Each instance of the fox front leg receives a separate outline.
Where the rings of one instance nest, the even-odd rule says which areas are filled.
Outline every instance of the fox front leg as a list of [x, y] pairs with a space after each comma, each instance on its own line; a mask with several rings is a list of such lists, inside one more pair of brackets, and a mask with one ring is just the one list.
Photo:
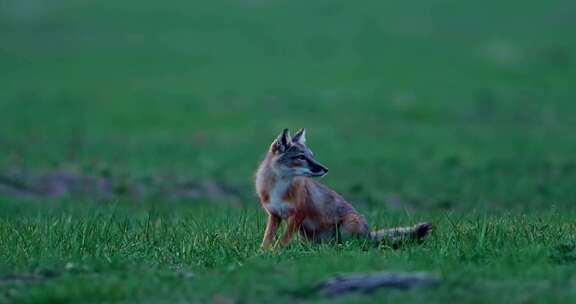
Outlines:
[[261, 245], [262, 248], [270, 248], [277, 231], [280, 222], [280, 218], [268, 212], [268, 216], [267, 223], [263, 238]]
[[282, 237], [280, 243], [282, 246], [286, 246], [290, 241], [292, 238], [294, 234], [299, 228], [302, 223], [302, 217], [296, 215], [291, 217], [288, 220], [287, 226], [283, 236]]

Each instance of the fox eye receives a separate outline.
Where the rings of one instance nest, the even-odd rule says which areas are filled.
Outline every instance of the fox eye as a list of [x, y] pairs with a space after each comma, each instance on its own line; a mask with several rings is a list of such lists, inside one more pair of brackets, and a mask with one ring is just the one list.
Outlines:
[[301, 160], [306, 160], [306, 157], [303, 155], [298, 155], [296, 158], [296, 159]]

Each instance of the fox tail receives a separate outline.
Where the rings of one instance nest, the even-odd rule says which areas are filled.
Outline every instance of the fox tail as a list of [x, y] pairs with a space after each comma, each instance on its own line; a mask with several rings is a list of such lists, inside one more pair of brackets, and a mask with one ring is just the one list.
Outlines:
[[378, 230], [370, 232], [370, 237], [378, 242], [382, 242], [389, 243], [393, 245], [398, 245], [404, 241], [408, 241], [413, 240], [419, 241], [431, 232], [433, 228], [432, 224], [428, 223], [420, 223], [410, 227], [400, 227], [385, 229]]

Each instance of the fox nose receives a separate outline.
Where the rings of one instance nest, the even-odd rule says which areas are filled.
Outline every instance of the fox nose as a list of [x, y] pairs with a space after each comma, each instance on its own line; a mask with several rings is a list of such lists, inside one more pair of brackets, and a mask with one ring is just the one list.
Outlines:
[[312, 169], [312, 172], [316, 174], [320, 173], [325, 174], [328, 172], [328, 168], [327, 168], [323, 166], [317, 166]]

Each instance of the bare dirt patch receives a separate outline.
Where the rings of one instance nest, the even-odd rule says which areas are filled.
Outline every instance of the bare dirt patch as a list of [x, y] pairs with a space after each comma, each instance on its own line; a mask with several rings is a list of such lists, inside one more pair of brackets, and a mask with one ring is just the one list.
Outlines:
[[0, 274], [0, 284], [17, 283], [27, 283], [38, 282], [57, 277], [59, 274], [51, 270], [43, 269], [37, 269], [30, 273], [18, 273]]
[[405, 289], [417, 287], [431, 286], [439, 283], [440, 279], [438, 275], [425, 272], [372, 272], [370, 273], [359, 273], [336, 276], [325, 281], [316, 286], [317, 292], [324, 296], [333, 297], [339, 296], [355, 292], [360, 293], [370, 293], [380, 288], [388, 288]]
[[202, 179], [187, 177], [168, 175], [167, 174], [132, 178], [124, 176], [101, 176], [83, 173], [71, 170], [57, 170], [38, 173], [31, 173], [18, 170], [0, 172], [0, 194], [18, 197], [45, 198], [80, 197], [102, 200], [109, 200], [120, 197], [128, 197], [135, 200], [160, 199], [175, 201], [184, 199], [207, 200], [223, 200], [235, 202], [239, 202], [243, 194], [239, 187], [219, 180], [206, 178]]

